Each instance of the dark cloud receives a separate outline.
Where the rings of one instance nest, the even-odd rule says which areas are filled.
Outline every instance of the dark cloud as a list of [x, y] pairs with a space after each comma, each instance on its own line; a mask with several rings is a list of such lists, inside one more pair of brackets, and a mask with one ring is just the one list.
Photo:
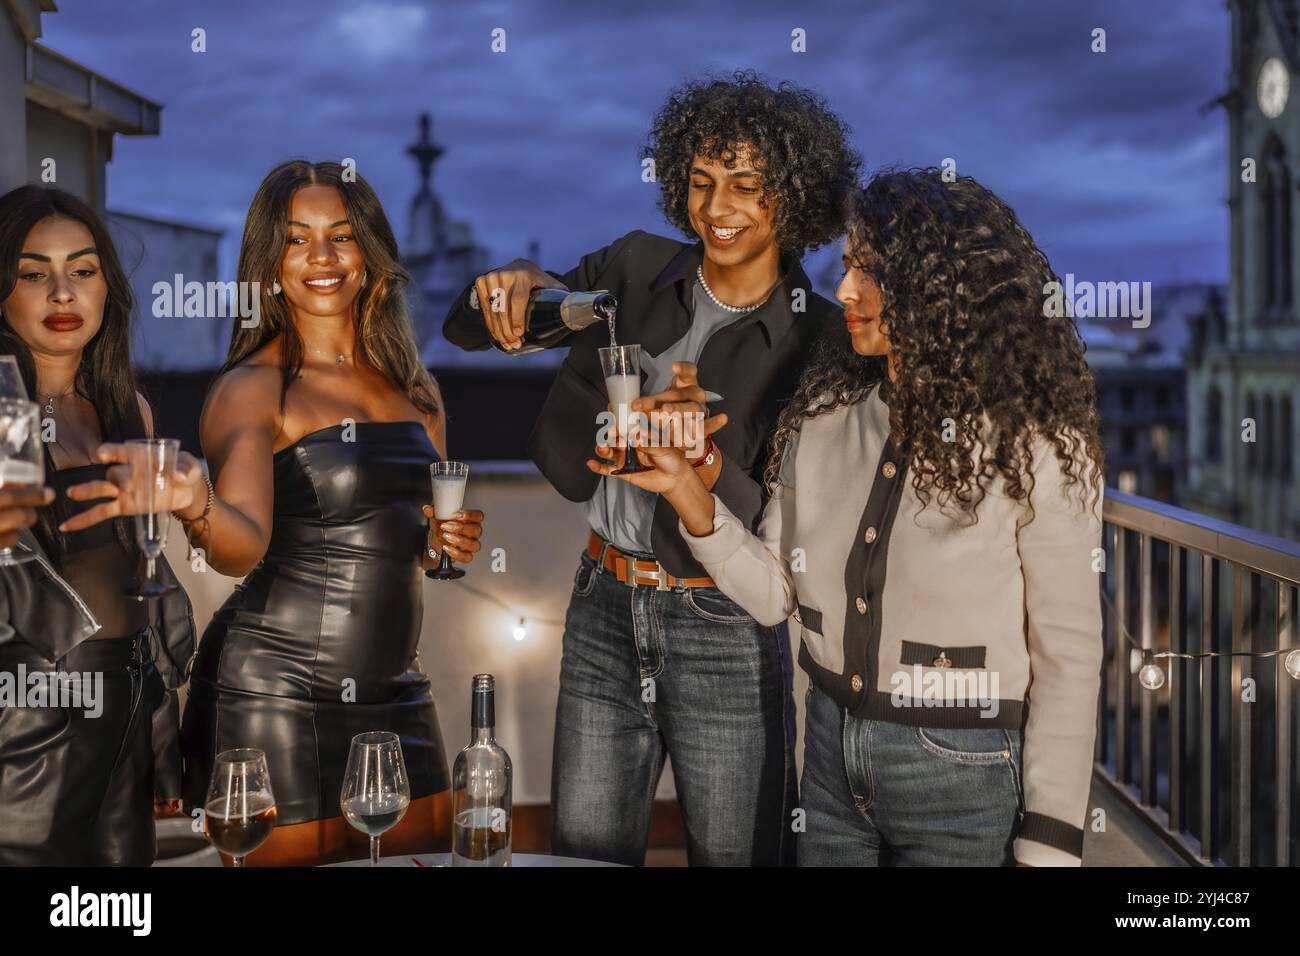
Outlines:
[[[1222, 113], [1201, 116], [1197, 108], [1223, 91], [1228, 65], [1228, 17], [1221, 5], [1174, 2], [942, 2], [935, 0], [862, 3], [664, 2], [650, 4], [479, 2], [412, 0], [235, 0], [218, 5], [159, 0], [60, 0], [60, 13], [44, 17], [47, 44], [165, 104], [162, 137], [119, 140], [110, 175], [111, 205], [238, 230], [248, 199], [267, 168], [288, 156], [354, 157], [379, 192], [402, 236], [415, 168], [406, 154], [419, 111], [432, 111], [436, 136], [447, 149], [434, 177], [449, 212], [470, 221], [500, 261], [541, 240], [544, 264], [558, 269], [631, 227], [667, 230], [655, 208], [653, 187], [640, 182], [637, 150], [653, 112], [669, 88], [692, 74], [748, 67], [818, 89], [847, 120], [869, 165], [935, 165], [950, 157], [1013, 204], [1063, 273], [1132, 279], [1222, 278], [1226, 272], [1225, 131]], [[207, 29], [208, 53], [190, 52], [190, 30]], [[491, 30], [505, 29], [508, 53], [490, 52]], [[807, 54], [791, 53], [791, 30], [807, 31]], [[1107, 53], [1089, 51], [1094, 27], [1106, 29]]]

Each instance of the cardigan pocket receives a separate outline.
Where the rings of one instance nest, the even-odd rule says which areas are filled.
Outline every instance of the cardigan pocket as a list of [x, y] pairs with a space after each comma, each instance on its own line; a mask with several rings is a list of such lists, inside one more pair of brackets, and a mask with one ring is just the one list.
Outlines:
[[904, 665], [918, 665], [926, 667], [968, 669], [981, 669], [985, 667], [986, 647], [982, 645], [950, 646], [941, 646], [903, 640], [901, 644], [900, 663]]

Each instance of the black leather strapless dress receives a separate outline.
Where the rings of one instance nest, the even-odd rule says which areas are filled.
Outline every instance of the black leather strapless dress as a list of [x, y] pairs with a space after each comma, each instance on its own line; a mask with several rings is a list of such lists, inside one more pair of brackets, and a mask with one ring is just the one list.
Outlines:
[[414, 421], [356, 423], [354, 436], [337, 425], [311, 433], [274, 455], [274, 523], [267, 553], [216, 614], [205, 631], [191, 671], [190, 692], [181, 730], [187, 809], [204, 804], [214, 757], [224, 750], [249, 746], [266, 752], [280, 826], [340, 816], [340, 796], [352, 736], [382, 729], [399, 735], [414, 800], [449, 788], [449, 775], [432, 691], [418, 659], [424, 578], [419, 561], [426, 546], [427, 522], [420, 508], [431, 499], [429, 464], [439, 458], [422, 425]]

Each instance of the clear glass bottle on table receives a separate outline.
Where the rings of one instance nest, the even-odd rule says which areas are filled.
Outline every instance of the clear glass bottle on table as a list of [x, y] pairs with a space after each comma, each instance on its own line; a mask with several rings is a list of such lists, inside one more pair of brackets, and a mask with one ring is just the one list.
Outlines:
[[452, 777], [453, 841], [452, 861], [454, 866], [509, 866], [511, 858], [512, 828], [512, 770], [509, 755], [495, 740], [494, 676], [488, 674], [474, 675], [472, 685], [471, 740], [455, 759]]

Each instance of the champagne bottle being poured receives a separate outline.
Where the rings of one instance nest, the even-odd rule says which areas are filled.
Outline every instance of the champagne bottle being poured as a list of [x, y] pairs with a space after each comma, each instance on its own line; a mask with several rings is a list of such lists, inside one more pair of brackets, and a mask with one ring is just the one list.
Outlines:
[[[509, 354], [525, 354], [542, 350], [556, 344], [570, 333], [580, 331], [604, 319], [608, 326], [612, 346], [615, 338], [616, 297], [608, 291], [572, 292], [563, 289], [540, 288], [533, 291], [528, 301], [525, 316], [525, 326], [520, 349], [507, 350], [493, 339], [494, 347]], [[472, 308], [480, 308], [476, 289], [472, 290], [469, 303]]]

